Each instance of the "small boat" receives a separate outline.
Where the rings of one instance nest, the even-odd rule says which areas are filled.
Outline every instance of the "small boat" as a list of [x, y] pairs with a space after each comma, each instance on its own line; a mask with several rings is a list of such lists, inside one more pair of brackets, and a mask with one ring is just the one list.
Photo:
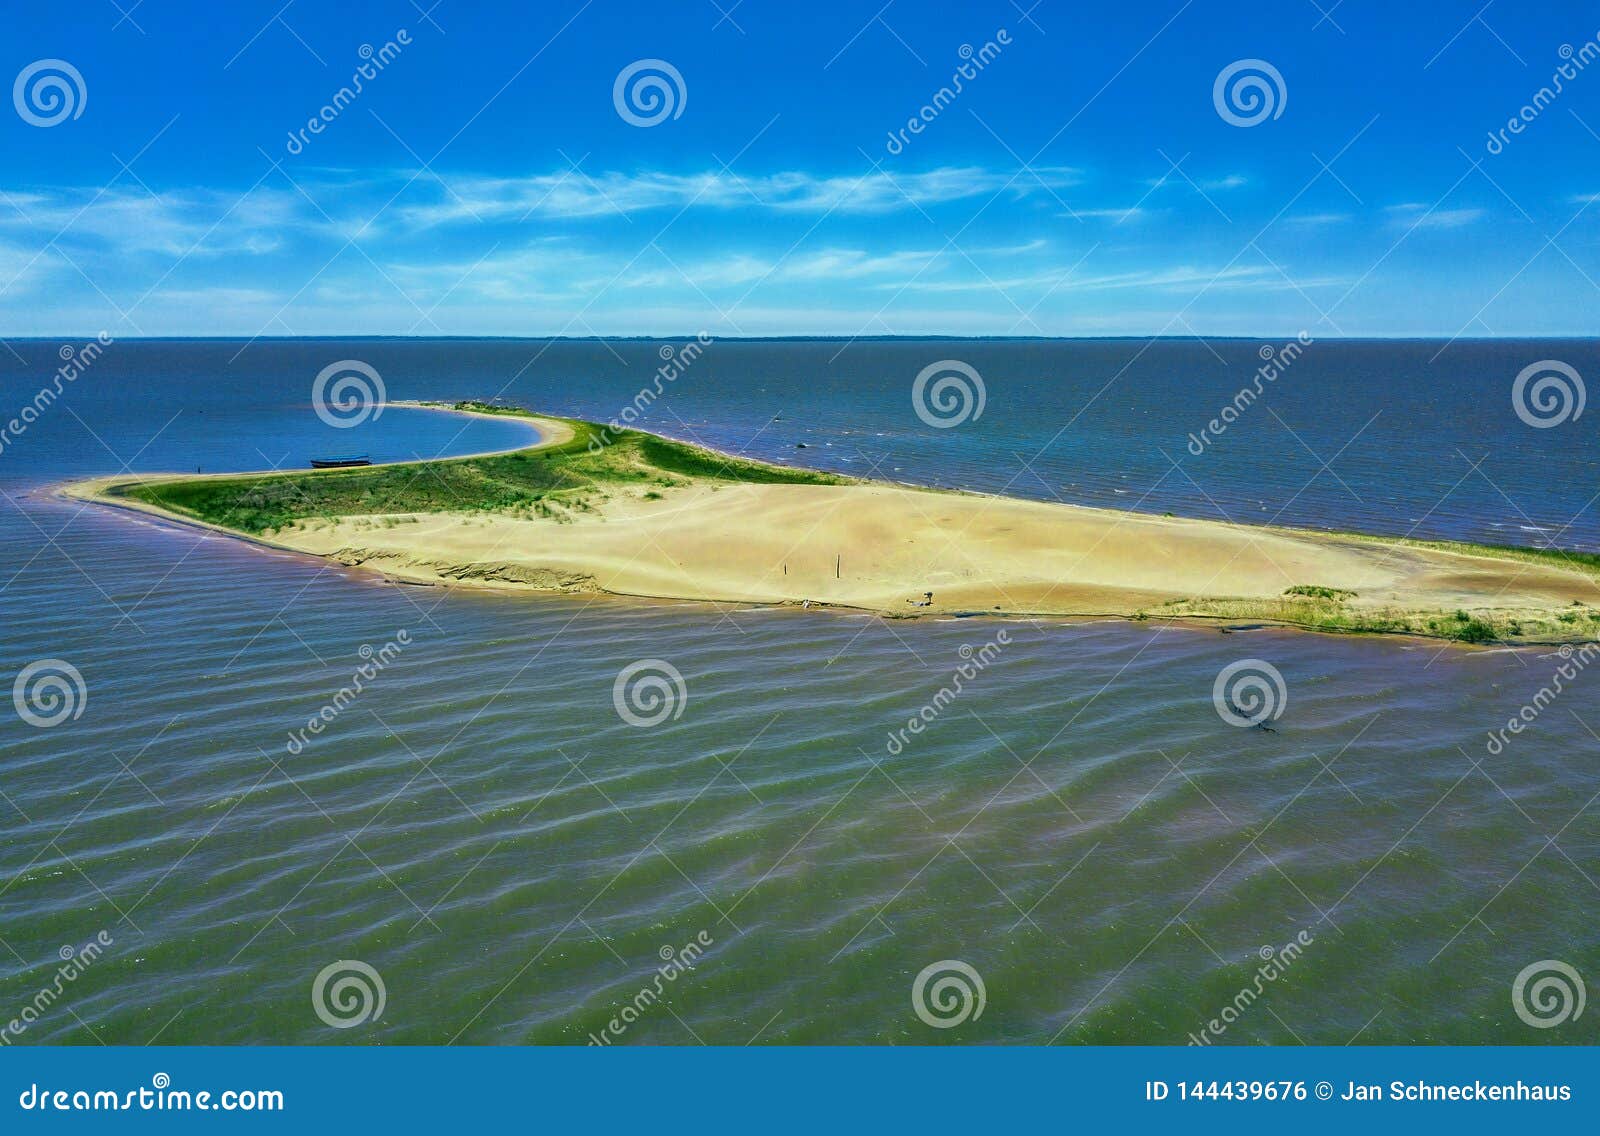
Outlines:
[[334, 457], [310, 458], [310, 464], [313, 469], [341, 468], [367, 466], [372, 464], [367, 454]]

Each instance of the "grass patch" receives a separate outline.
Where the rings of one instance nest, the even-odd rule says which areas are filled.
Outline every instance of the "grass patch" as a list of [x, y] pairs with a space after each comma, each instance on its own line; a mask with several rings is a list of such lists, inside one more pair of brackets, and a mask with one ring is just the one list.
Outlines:
[[641, 457], [653, 469], [688, 477], [749, 483], [842, 484], [848, 479], [818, 471], [774, 465], [726, 455], [654, 435], [627, 430], [612, 446], [636, 440]]
[[[1222, 598], [1190, 598], [1166, 602], [1156, 614], [1161, 618], [1199, 617], [1231, 621], [1257, 621], [1288, 625], [1316, 632], [1347, 634], [1403, 634], [1427, 636], [1465, 644], [1548, 643], [1577, 641], [1592, 624], [1585, 621], [1576, 626], [1561, 619], [1558, 609], [1545, 613], [1480, 611], [1476, 612], [1398, 608], [1361, 608], [1302, 596], [1271, 599]], [[1584, 608], [1585, 615], [1600, 616]]]
[[[1480, 619], [1469, 619], [1465, 622], [1459, 622], [1445, 632], [1448, 637], [1464, 643], [1486, 643], [1495, 641], [1498, 637], [1496, 630], [1492, 624]], [[1520, 626], [1514, 626], [1513, 634], [1520, 632]]]
[[1297, 585], [1286, 589], [1283, 594], [1292, 597], [1304, 597], [1339, 602], [1357, 597], [1357, 593], [1350, 590], [1314, 585]]
[[[633, 485], [676, 486], [686, 478], [725, 483], [845, 484], [848, 478], [816, 471], [789, 468], [721, 455], [695, 446], [635, 431], [623, 431], [604, 445], [599, 426], [579, 420], [558, 419], [573, 430], [574, 438], [558, 446], [497, 455], [328, 471], [302, 471], [126, 484], [108, 491], [191, 518], [259, 536], [301, 520], [347, 516], [473, 511], [512, 511], [553, 518], [563, 510], [593, 511], [593, 497], [604, 499], [607, 488]], [[466, 401], [453, 408], [509, 416], [532, 417], [527, 410]]]

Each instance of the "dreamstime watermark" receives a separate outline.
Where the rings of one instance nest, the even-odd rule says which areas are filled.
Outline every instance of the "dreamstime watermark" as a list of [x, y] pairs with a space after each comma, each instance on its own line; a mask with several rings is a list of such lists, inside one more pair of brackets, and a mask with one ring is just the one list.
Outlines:
[[353, 73], [349, 84], [340, 88], [328, 103], [322, 106], [299, 130], [288, 132], [287, 152], [294, 156], [300, 155], [312, 140], [307, 135], [318, 136], [343, 113], [364, 90], [364, 84], [371, 81], [399, 56], [402, 50], [413, 42], [408, 29], [400, 28], [392, 39], [376, 49], [370, 44], [362, 44], [357, 53], [362, 61]]
[[917, 417], [926, 424], [937, 429], [949, 429], [980, 418], [986, 404], [986, 384], [975, 368], [960, 360], [944, 359], [925, 366], [915, 378], [912, 388], [912, 404]]
[[86, 708], [88, 695], [86, 683], [80, 671], [67, 660], [51, 658], [34, 661], [24, 667], [16, 677], [12, 690], [14, 710], [23, 721], [37, 728], [50, 728], [81, 717]]
[[1560, 960], [1546, 959], [1531, 964], [1521, 970], [1513, 982], [1511, 997], [1514, 1010], [1520, 1020], [1535, 1029], [1550, 1029], [1580, 1017], [1586, 1005], [1586, 985], [1578, 970]]
[[14, 81], [13, 101], [16, 111], [23, 121], [36, 127], [49, 128], [82, 117], [87, 104], [87, 86], [82, 74], [71, 64], [61, 59], [50, 58], [39, 60], [23, 68]]
[[285, 1097], [283, 1091], [267, 1089], [188, 1090], [171, 1088], [171, 1076], [159, 1071], [151, 1079], [150, 1086], [143, 1086], [123, 1092], [105, 1089], [79, 1090], [41, 1088], [35, 1081], [19, 1094], [18, 1105], [26, 1111], [101, 1112], [285, 1111]]
[[317, 1017], [327, 1025], [336, 1029], [349, 1029], [380, 1018], [386, 1006], [386, 986], [381, 976], [374, 968], [362, 961], [345, 959], [330, 963], [319, 972], [313, 981], [311, 999]]
[[964, 692], [966, 683], [972, 681], [998, 658], [1003, 648], [1012, 642], [1008, 629], [1001, 628], [992, 640], [975, 649], [969, 644], [962, 644], [957, 653], [963, 661], [952, 673], [949, 681], [936, 692], [934, 697], [906, 720], [906, 725], [887, 734], [886, 751], [892, 755], [899, 755], [910, 743], [911, 736], [919, 735], [930, 725]]
[[664, 394], [667, 386], [680, 378], [715, 340], [703, 330], [693, 339], [678, 347], [663, 342], [657, 350], [662, 363], [654, 373], [652, 383], [640, 389], [633, 400], [603, 426], [599, 434], [589, 440], [588, 447], [590, 454], [596, 454], [615, 441], [620, 434], [647, 415], [657, 399]]
[[663, 659], [642, 659], [629, 664], [619, 672], [613, 684], [612, 701], [618, 716], [630, 726], [641, 728], [652, 727], [670, 719], [675, 720], [681, 718], [686, 708], [688, 697], [686, 682], [676, 667]]
[[969, 1020], [975, 1021], [981, 1017], [987, 1003], [986, 986], [979, 972], [969, 964], [961, 960], [945, 959], [930, 964], [919, 972], [912, 985], [911, 998], [912, 1007], [918, 1018], [933, 1029], [952, 1029]]
[[1265, 993], [1268, 985], [1277, 981], [1316, 939], [1309, 931], [1302, 930], [1280, 949], [1266, 944], [1258, 951], [1263, 963], [1257, 967], [1251, 982], [1241, 988], [1231, 1001], [1214, 1017], [1202, 1026], [1198, 1034], [1191, 1032], [1188, 1036], [1189, 1046], [1205, 1046], [1221, 1036], [1233, 1024]]
[[61, 962], [51, 983], [41, 988], [19, 1013], [0, 1027], [0, 1046], [9, 1045], [24, 1033], [61, 999], [67, 988], [74, 982], [115, 942], [108, 931], [102, 930], [80, 949], [65, 944], [59, 949], [58, 956]]
[[1257, 352], [1263, 363], [1255, 372], [1250, 383], [1241, 388], [1198, 433], [1191, 432], [1188, 436], [1187, 449], [1194, 456], [1200, 456], [1265, 393], [1266, 384], [1275, 383], [1315, 340], [1307, 331], [1301, 331], [1295, 339], [1279, 347], [1263, 343]]
[[1485, 746], [1488, 754], [1499, 756], [1511, 742], [1507, 735], [1519, 735], [1540, 716], [1543, 711], [1554, 702], [1593, 660], [1600, 657], [1600, 643], [1591, 642], [1575, 646], [1564, 643], [1557, 652], [1563, 662], [1555, 670], [1547, 682], [1507, 720], [1506, 725], [1489, 732]]
[[328, 365], [315, 377], [312, 388], [312, 400], [317, 416], [327, 425], [337, 428], [350, 428], [380, 417], [387, 401], [386, 386], [375, 368], [360, 360], [346, 359]]
[[343, 713], [377, 676], [399, 656], [412, 641], [408, 629], [402, 627], [393, 638], [375, 650], [370, 644], [362, 644], [357, 653], [364, 662], [353, 671], [349, 683], [342, 687], [333, 697], [308, 719], [305, 727], [289, 732], [285, 748], [292, 755], [299, 755], [315, 736], [319, 736], [339, 715]]
[[1253, 58], [1237, 60], [1220, 71], [1214, 82], [1212, 96], [1215, 109], [1223, 120], [1236, 127], [1251, 128], [1271, 119], [1275, 120], [1283, 115], [1287, 102], [1287, 87], [1282, 75], [1269, 61]]
[[1574, 79], [1591, 63], [1600, 57], [1600, 31], [1576, 50], [1569, 44], [1562, 44], [1557, 53], [1563, 62], [1558, 65], [1547, 85], [1543, 86], [1498, 130], [1489, 130], [1486, 151], [1492, 156], [1499, 156], [1510, 143], [1511, 137], [1522, 134], [1527, 126], [1534, 122], [1563, 92], [1565, 83]]
[[0, 424], [0, 455], [21, 436], [52, 407], [64, 392], [67, 385], [73, 383], [102, 355], [105, 348], [113, 344], [114, 339], [103, 330], [96, 338], [78, 347], [64, 343], [57, 351], [62, 362], [46, 384], [8, 420]]
[[687, 101], [687, 87], [682, 75], [670, 62], [654, 58], [646, 58], [631, 63], [617, 74], [613, 87], [613, 104], [619, 116], [632, 126], [648, 128], [656, 126], [670, 118], [675, 120], [683, 114]]
[[1253, 727], [1280, 718], [1286, 708], [1288, 697], [1287, 687], [1282, 674], [1273, 664], [1261, 659], [1249, 658], [1229, 664], [1219, 672], [1213, 684], [1212, 701], [1217, 713], [1222, 720], [1235, 727]]
[[1513, 408], [1518, 418], [1527, 425], [1539, 429], [1548, 429], [1580, 418], [1586, 404], [1586, 388], [1582, 378], [1575, 368], [1560, 360], [1546, 359], [1527, 365], [1514, 379], [1511, 396]]
[[656, 968], [653, 979], [639, 990], [606, 1024], [598, 1034], [590, 1032], [588, 1042], [589, 1046], [608, 1046], [618, 1039], [650, 1009], [659, 1003], [668, 986], [686, 973], [694, 970], [696, 964], [714, 943], [713, 937], [703, 929], [691, 940], [678, 949], [664, 944], [657, 953], [663, 964]]
[[957, 53], [962, 61], [952, 74], [949, 84], [943, 86], [897, 131], [889, 131], [885, 150], [891, 155], [900, 155], [911, 141], [908, 135], [919, 135], [940, 116], [943, 112], [965, 89], [964, 84], [974, 79], [1000, 55], [1002, 49], [1013, 42], [1008, 30], [1003, 27], [998, 29], [993, 38], [975, 50], [970, 44], [962, 44]]

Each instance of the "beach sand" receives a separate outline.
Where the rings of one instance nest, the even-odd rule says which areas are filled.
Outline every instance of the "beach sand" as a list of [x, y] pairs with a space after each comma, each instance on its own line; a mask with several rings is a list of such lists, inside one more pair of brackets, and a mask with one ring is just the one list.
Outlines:
[[[411, 580], [473, 582], [656, 597], [754, 603], [819, 602], [901, 615], [959, 611], [1068, 615], [1133, 614], [1204, 597], [1277, 601], [1290, 586], [1315, 585], [1352, 591], [1350, 609], [1543, 611], [1579, 603], [1600, 605], [1600, 583], [1591, 575], [1522, 560], [1473, 556], [1378, 541], [877, 485], [696, 485], [666, 492], [658, 501], [615, 495], [594, 514], [578, 514], [567, 523], [485, 514], [426, 514], [391, 525], [378, 517], [304, 522], [276, 535], [278, 544]], [[931, 590], [930, 606], [914, 606]]]

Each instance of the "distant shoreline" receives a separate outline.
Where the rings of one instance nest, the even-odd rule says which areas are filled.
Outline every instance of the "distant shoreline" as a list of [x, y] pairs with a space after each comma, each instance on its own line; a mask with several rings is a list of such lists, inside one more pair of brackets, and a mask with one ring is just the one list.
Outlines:
[[745, 604], [840, 607], [896, 618], [961, 615], [1127, 618], [1216, 624], [1242, 621], [1337, 633], [1390, 633], [1472, 643], [1559, 644], [1600, 639], [1600, 556], [1231, 524], [893, 484], [744, 459], [635, 430], [612, 433], [595, 424], [480, 403], [408, 405], [460, 414], [527, 420], [539, 433], [534, 446], [464, 457], [331, 470], [100, 478], [64, 487], [69, 497], [137, 511], [368, 570], [405, 582]]
[[[931, 334], [923, 335], [860, 335], [838, 334], [749, 336], [707, 334], [718, 343], [912, 343], [923, 342], [996, 343], [1097, 343], [1101, 342], [1242, 343], [1272, 342], [1299, 333], [1300, 327], [1253, 334], [1193, 334], [1180, 336], [1137, 334], [1060, 336], [972, 335]], [[223, 336], [117, 336], [118, 343], [231, 343], [402, 342], [650, 343], [671, 342], [694, 338], [699, 332], [680, 331], [606, 336], [526, 335], [403, 335], [348, 333], [298, 336], [235, 335]], [[1600, 334], [1557, 334], [1470, 336], [1444, 333], [1380, 336], [1318, 335], [1318, 343], [1475, 343], [1600, 342]], [[11, 343], [53, 343], [94, 337], [95, 331], [48, 335], [0, 335]]]

